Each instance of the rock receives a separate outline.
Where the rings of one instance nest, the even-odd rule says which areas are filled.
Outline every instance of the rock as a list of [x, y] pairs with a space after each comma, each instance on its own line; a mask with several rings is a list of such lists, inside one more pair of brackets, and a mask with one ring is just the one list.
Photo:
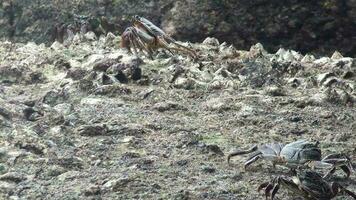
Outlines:
[[142, 60], [134, 60], [129, 64], [121, 64], [121, 63], [113, 65], [113, 66], [108, 69], [108, 73], [114, 74], [115, 78], [121, 83], [128, 83], [130, 79], [131, 80], [136, 81], [141, 79], [142, 77], [142, 71], [140, 67]]
[[70, 62], [64, 59], [65, 58], [59, 58], [61, 59], [57, 60], [54, 62], [54, 66], [58, 69], [67, 70], [71, 68], [72, 67]]
[[343, 57], [340, 52], [336, 51], [332, 54], [331, 59], [339, 59], [343, 58]]
[[307, 54], [301, 59], [302, 64], [303, 63], [311, 63], [315, 61], [315, 57], [313, 55]]
[[193, 89], [195, 85], [195, 81], [189, 78], [179, 77], [174, 81], [174, 87], [179, 88], [185, 89], [190, 90], [188, 89]]
[[106, 135], [108, 133], [108, 129], [106, 125], [104, 124], [100, 124], [96, 125], [83, 125], [79, 127], [76, 129], [76, 133], [83, 136], [99, 136]]
[[[271, 61], [284, 62], [291, 62], [300, 58], [299, 54], [296, 52], [293, 53], [291, 50], [285, 50], [284, 48], [280, 48], [271, 59]], [[295, 57], [296, 56], [298, 57]]]
[[109, 68], [113, 65], [118, 63], [119, 61], [119, 60], [107, 58], [103, 58], [105, 59], [102, 59], [98, 61], [93, 64], [93, 70], [95, 71], [99, 71], [106, 72], [108, 68]]
[[88, 196], [99, 195], [101, 191], [100, 187], [96, 185], [90, 185], [86, 187], [83, 192], [85, 196]]
[[181, 105], [176, 102], [166, 101], [168, 102], [161, 102], [154, 104], [152, 108], [155, 110], [160, 111], [158, 112], [163, 112], [173, 110], [188, 110], [185, 107]]
[[110, 135], [118, 135], [135, 136], [139, 136], [146, 133], [147, 132], [145, 128], [141, 125], [140, 124], [136, 124], [130, 123], [131, 124], [119, 125], [111, 126], [109, 132]]
[[267, 55], [268, 53], [264, 48], [262, 44], [260, 43], [258, 43], [252, 46], [251, 47], [249, 51], [249, 56], [252, 58], [264, 55]]
[[4, 181], [9, 182], [19, 183], [23, 181], [27, 180], [27, 176], [24, 174], [23, 174], [16, 172], [10, 172], [6, 173], [2, 175], [0, 175], [0, 181]]
[[338, 79], [334, 77], [330, 77], [326, 79], [326, 80], [321, 84], [326, 87], [330, 87], [332, 85], [337, 83], [341, 83], [341, 80]]
[[41, 117], [44, 115], [42, 114], [33, 108], [31, 107], [27, 107], [29, 108], [25, 108], [23, 111], [23, 112], [25, 119], [27, 119], [29, 121], [36, 121]]
[[218, 112], [226, 111], [232, 109], [231, 100], [232, 99], [227, 98], [223, 98], [220, 97], [216, 98], [212, 98], [207, 101], [204, 104], [203, 102], [203, 106], [206, 110], [215, 111], [220, 111]]
[[123, 178], [115, 179], [107, 181], [103, 186], [102, 184], [102, 188], [103, 190], [116, 191], [120, 190], [120, 188], [124, 188], [127, 187], [128, 184], [134, 180], [129, 179], [131, 178], [124, 177]]
[[328, 78], [336, 76], [335, 75], [335, 74], [330, 72], [326, 72], [326, 73], [321, 74], [317, 76], [317, 80], [320, 86], [321, 85], [328, 79]]
[[66, 74], [66, 78], [70, 78], [74, 80], [80, 80], [84, 78], [88, 73], [89, 72], [85, 69], [79, 68], [72, 68], [68, 70]]
[[224, 153], [223, 152], [218, 145], [212, 144], [208, 144], [210, 145], [206, 145], [206, 149], [210, 152], [217, 155], [224, 156]]
[[88, 41], [93, 41], [97, 40], [97, 38], [94, 32], [90, 31], [84, 34], [84, 38]]
[[218, 39], [211, 37], [207, 37], [202, 43], [206, 45], [217, 46], [221, 45], [220, 44], [218, 40]]
[[53, 42], [55, 43], [52, 43], [51, 47], [50, 45], [51, 49], [52, 49], [56, 51], [62, 50], [64, 47], [62, 44], [57, 41]]
[[52, 108], [55, 110], [60, 114], [63, 115], [68, 115], [72, 112], [73, 108], [73, 105], [68, 103], [61, 103], [63, 104], [58, 104]]
[[14, 183], [2, 181], [0, 181], [0, 193], [6, 194], [10, 194], [14, 192], [16, 188], [16, 184]]
[[54, 90], [56, 89], [48, 91], [44, 96], [43, 95], [42, 102], [51, 106], [55, 106], [56, 105], [64, 102], [67, 98], [67, 97], [63, 90]]
[[0, 107], [0, 115], [4, 117], [4, 118], [9, 120], [13, 117], [12, 116], [11, 112], [4, 108]]
[[204, 173], [208, 173], [211, 174], [216, 172], [216, 168], [215, 168], [211, 166], [205, 166], [207, 165], [203, 166], [202, 165], [202, 170]]
[[91, 93], [97, 95], [103, 95], [107, 96], [112, 97], [123, 95], [126, 95], [131, 94], [131, 90], [130, 89], [123, 86], [119, 84], [115, 84], [111, 85], [106, 85], [100, 86], [94, 89]]
[[286, 92], [283, 88], [275, 86], [269, 86], [271, 87], [267, 87], [265, 90], [265, 93], [270, 96], [276, 97], [277, 96], [286, 96]]

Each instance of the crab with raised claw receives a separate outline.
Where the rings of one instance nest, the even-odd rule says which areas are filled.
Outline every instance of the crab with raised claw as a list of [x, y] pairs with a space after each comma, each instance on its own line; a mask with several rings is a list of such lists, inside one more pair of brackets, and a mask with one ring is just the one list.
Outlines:
[[229, 154], [227, 160], [229, 164], [231, 157], [244, 154], [253, 153], [247, 160], [244, 164], [244, 169], [248, 166], [259, 159], [266, 159], [272, 161], [274, 168], [276, 164], [286, 166], [292, 169], [302, 168], [323, 169], [329, 169], [329, 171], [324, 175], [324, 179], [335, 172], [336, 168], [339, 168], [346, 173], [348, 178], [353, 170], [351, 161], [349, 157], [343, 154], [331, 154], [327, 156], [322, 159], [321, 150], [319, 146], [319, 142], [313, 142], [305, 140], [299, 140], [285, 145], [278, 143], [265, 144], [258, 146], [256, 145], [251, 148], [247, 150], [237, 150]]
[[153, 60], [153, 53], [161, 48], [168, 50], [172, 54], [174, 53], [171, 51], [177, 51], [182, 52], [188, 54], [194, 58], [197, 58], [195, 51], [178, 43], [173, 38], [168, 35], [161, 29], [145, 18], [136, 15], [133, 19], [133, 26], [126, 28], [122, 35], [121, 43], [121, 47], [127, 49], [131, 53], [132, 53], [131, 49], [132, 47], [136, 55], [138, 54], [138, 49], [148, 54], [148, 55]]
[[293, 177], [280, 176], [276, 177], [271, 181], [263, 183], [258, 187], [258, 191], [264, 189], [266, 199], [270, 199], [273, 200], [281, 185], [286, 187], [297, 195], [301, 196], [309, 200], [329, 200], [340, 194], [349, 195], [355, 199], [356, 199], [356, 194], [345, 188], [335, 181], [330, 183], [325, 180], [321, 175], [314, 171], [307, 170], [305, 171], [300, 171], [298, 172], [294, 171], [295, 173]]

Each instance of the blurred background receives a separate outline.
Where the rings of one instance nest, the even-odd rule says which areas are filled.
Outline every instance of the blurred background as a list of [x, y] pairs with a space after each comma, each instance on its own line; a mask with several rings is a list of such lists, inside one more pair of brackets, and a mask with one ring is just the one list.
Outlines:
[[21, 42], [33, 41], [37, 43], [45, 43], [49, 44], [58, 38], [58, 32], [62, 31], [63, 27], [74, 27], [79, 23], [87, 23], [87, 29], [94, 31], [97, 35], [104, 34], [110, 31], [120, 35], [126, 27], [130, 25], [130, 20], [133, 15], [140, 15], [149, 19], [175, 38], [179, 40], [195, 42], [200, 42], [208, 36], [216, 37], [222, 42], [233, 43], [237, 49], [247, 49], [260, 41], [268, 51], [273, 52], [282, 47], [296, 50], [305, 53], [310, 52], [316, 55], [325, 55], [329, 56], [336, 50], [340, 51], [344, 56], [356, 57], [356, 0], [320, 0], [316, 1], [304, 0], [199, 0], [65, 0], [0, 0], [0, 38]]

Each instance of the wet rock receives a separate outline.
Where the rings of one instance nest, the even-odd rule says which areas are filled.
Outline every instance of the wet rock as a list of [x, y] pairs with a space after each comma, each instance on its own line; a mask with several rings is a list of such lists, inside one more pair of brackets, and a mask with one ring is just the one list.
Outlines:
[[106, 135], [108, 133], [108, 129], [106, 125], [104, 124], [100, 124], [96, 125], [83, 125], [79, 127], [76, 129], [76, 133], [83, 136], [99, 136]]

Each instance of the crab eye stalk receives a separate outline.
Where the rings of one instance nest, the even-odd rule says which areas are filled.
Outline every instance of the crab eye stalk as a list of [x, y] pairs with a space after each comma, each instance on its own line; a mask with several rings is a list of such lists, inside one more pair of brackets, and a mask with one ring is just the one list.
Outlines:
[[140, 20], [140, 16], [136, 15], [135, 15], [133, 19], [135, 20], [133, 21], [139, 21]]

